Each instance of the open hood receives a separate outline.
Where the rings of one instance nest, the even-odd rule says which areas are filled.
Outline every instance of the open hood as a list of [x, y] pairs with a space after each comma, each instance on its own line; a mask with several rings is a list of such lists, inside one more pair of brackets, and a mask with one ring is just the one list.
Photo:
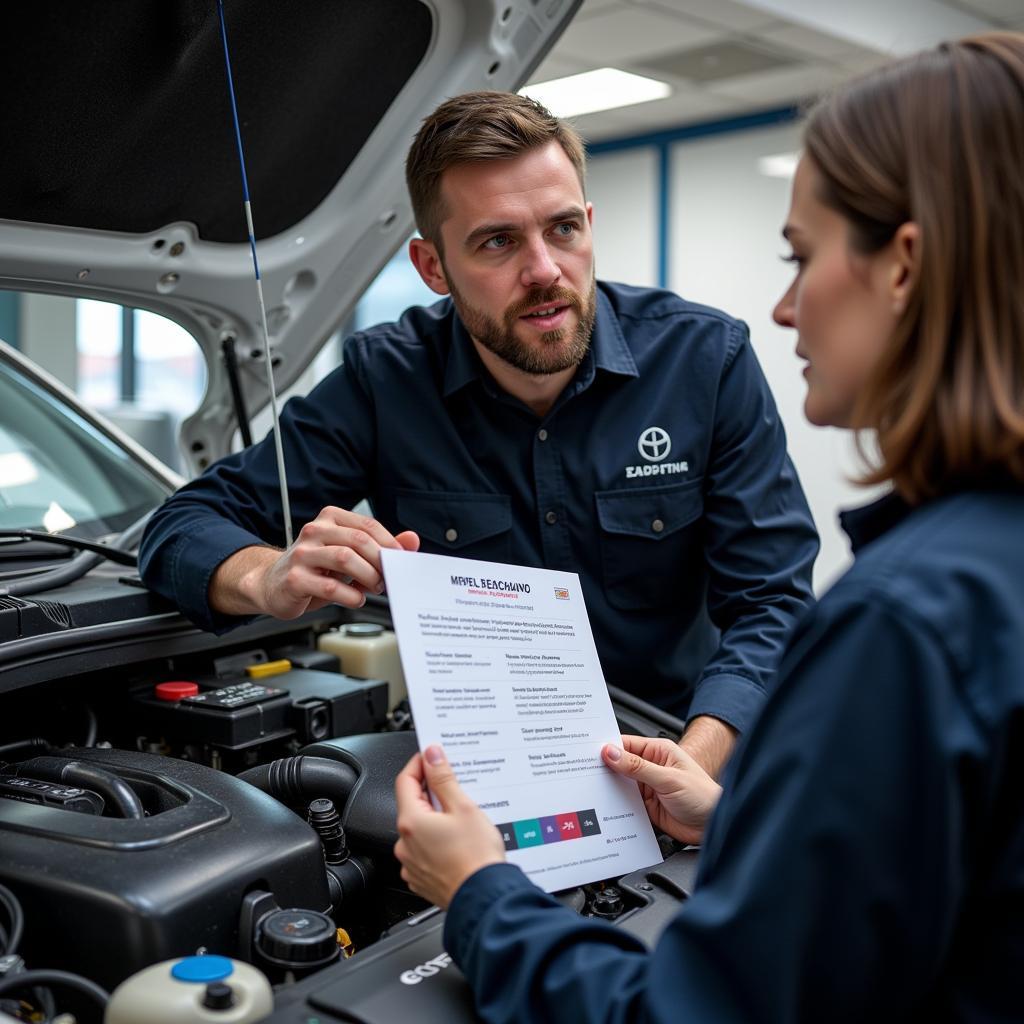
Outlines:
[[[257, 616], [221, 637], [200, 630], [137, 580], [132, 554], [146, 515], [181, 481], [24, 357], [0, 343], [0, 956], [20, 991], [20, 1016], [99, 1022], [103, 988], [133, 991], [118, 1020], [148, 1021], [186, 1006], [254, 1021], [476, 1021], [468, 989], [440, 945], [443, 916], [407, 890], [395, 861], [394, 777], [416, 747], [386, 599], [373, 594], [358, 612], [329, 605], [288, 621]], [[4, 158], [0, 162], [0, 288], [91, 297], [152, 310], [177, 320], [197, 338], [209, 367], [207, 395], [185, 428], [193, 469], [229, 450], [235, 418], [220, 345], [233, 337], [246, 404], [253, 412], [268, 400], [253, 278], [215, 0], [44, 0], [4, 12]], [[421, 119], [447, 95], [482, 87], [512, 89], [528, 77], [580, 0], [225, 0], [226, 18], [278, 387], [291, 385], [413, 227], [403, 180], [403, 155]], [[615, 922], [650, 943], [691, 888], [693, 851], [680, 851], [655, 870], [615, 878], [618, 888], [575, 888], [561, 896], [567, 907]], [[620, 730], [677, 737], [684, 724], [626, 694], [613, 692]], [[231, 984], [197, 986], [200, 973], [226, 965]], [[197, 974], [169, 973], [171, 958]]]
[[[0, 163], [0, 288], [90, 297], [151, 310], [178, 321], [201, 345], [208, 367], [207, 391], [199, 408], [183, 425], [183, 445], [195, 471], [228, 452], [236, 422], [221, 346], [233, 339], [245, 406], [254, 413], [269, 401], [257, 302], [216, 0], [88, 0], [74, 5], [43, 0], [5, 13], [5, 158]], [[518, 89], [548, 51], [583, 0], [225, 0], [224, 9], [277, 388], [291, 386], [414, 226], [403, 175], [404, 154], [420, 122], [443, 98], [473, 89]]]

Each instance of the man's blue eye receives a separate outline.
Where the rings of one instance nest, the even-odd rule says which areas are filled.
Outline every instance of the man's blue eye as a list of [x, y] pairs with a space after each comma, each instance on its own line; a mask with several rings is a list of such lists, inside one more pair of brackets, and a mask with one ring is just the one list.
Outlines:
[[511, 240], [509, 236], [504, 234], [494, 236], [486, 241], [483, 246], [494, 249], [501, 249], [507, 247]]
[[576, 232], [576, 225], [569, 223], [562, 223], [557, 225], [555, 230], [564, 237], [568, 237]]

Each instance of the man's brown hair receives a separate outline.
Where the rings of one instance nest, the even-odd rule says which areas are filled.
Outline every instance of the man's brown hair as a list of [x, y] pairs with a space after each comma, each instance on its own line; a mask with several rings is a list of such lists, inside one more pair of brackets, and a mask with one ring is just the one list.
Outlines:
[[854, 81], [814, 109], [805, 132], [806, 154], [823, 178], [821, 200], [850, 221], [852, 247], [866, 254], [880, 251], [903, 223], [914, 222], [921, 232], [916, 277], [907, 308], [857, 405], [855, 425], [876, 430], [881, 463], [863, 478], [864, 484], [892, 480], [899, 493], [913, 503], [963, 487], [1024, 480], [1024, 33], [991, 33], [944, 44]]
[[510, 159], [554, 141], [560, 144], [571, 162], [583, 188], [585, 181], [585, 149], [582, 139], [571, 125], [555, 117], [539, 103], [529, 98], [512, 93], [493, 91], [478, 91], [457, 96], [446, 101], [424, 120], [409, 151], [406, 161], [406, 179], [418, 230], [424, 238], [440, 246], [440, 225], [446, 216], [441, 195], [441, 177], [452, 166], [472, 161]]

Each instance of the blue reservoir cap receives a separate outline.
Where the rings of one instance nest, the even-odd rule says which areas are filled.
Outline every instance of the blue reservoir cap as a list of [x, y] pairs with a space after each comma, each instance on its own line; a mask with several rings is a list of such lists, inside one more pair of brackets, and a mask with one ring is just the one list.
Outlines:
[[206, 983], [221, 981], [231, 975], [234, 968], [231, 960], [226, 957], [216, 955], [188, 956], [171, 967], [171, 976], [183, 982]]

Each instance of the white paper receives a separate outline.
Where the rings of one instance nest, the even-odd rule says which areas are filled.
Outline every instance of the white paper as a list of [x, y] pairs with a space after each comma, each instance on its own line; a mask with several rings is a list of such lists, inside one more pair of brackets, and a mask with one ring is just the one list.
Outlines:
[[539, 887], [551, 892], [626, 873], [661, 861], [661, 855], [636, 784], [608, 770], [599, 755], [604, 743], [621, 741], [576, 574], [395, 550], [383, 550], [383, 569], [420, 748], [440, 742], [462, 786], [502, 831], [509, 860], [519, 865]]

